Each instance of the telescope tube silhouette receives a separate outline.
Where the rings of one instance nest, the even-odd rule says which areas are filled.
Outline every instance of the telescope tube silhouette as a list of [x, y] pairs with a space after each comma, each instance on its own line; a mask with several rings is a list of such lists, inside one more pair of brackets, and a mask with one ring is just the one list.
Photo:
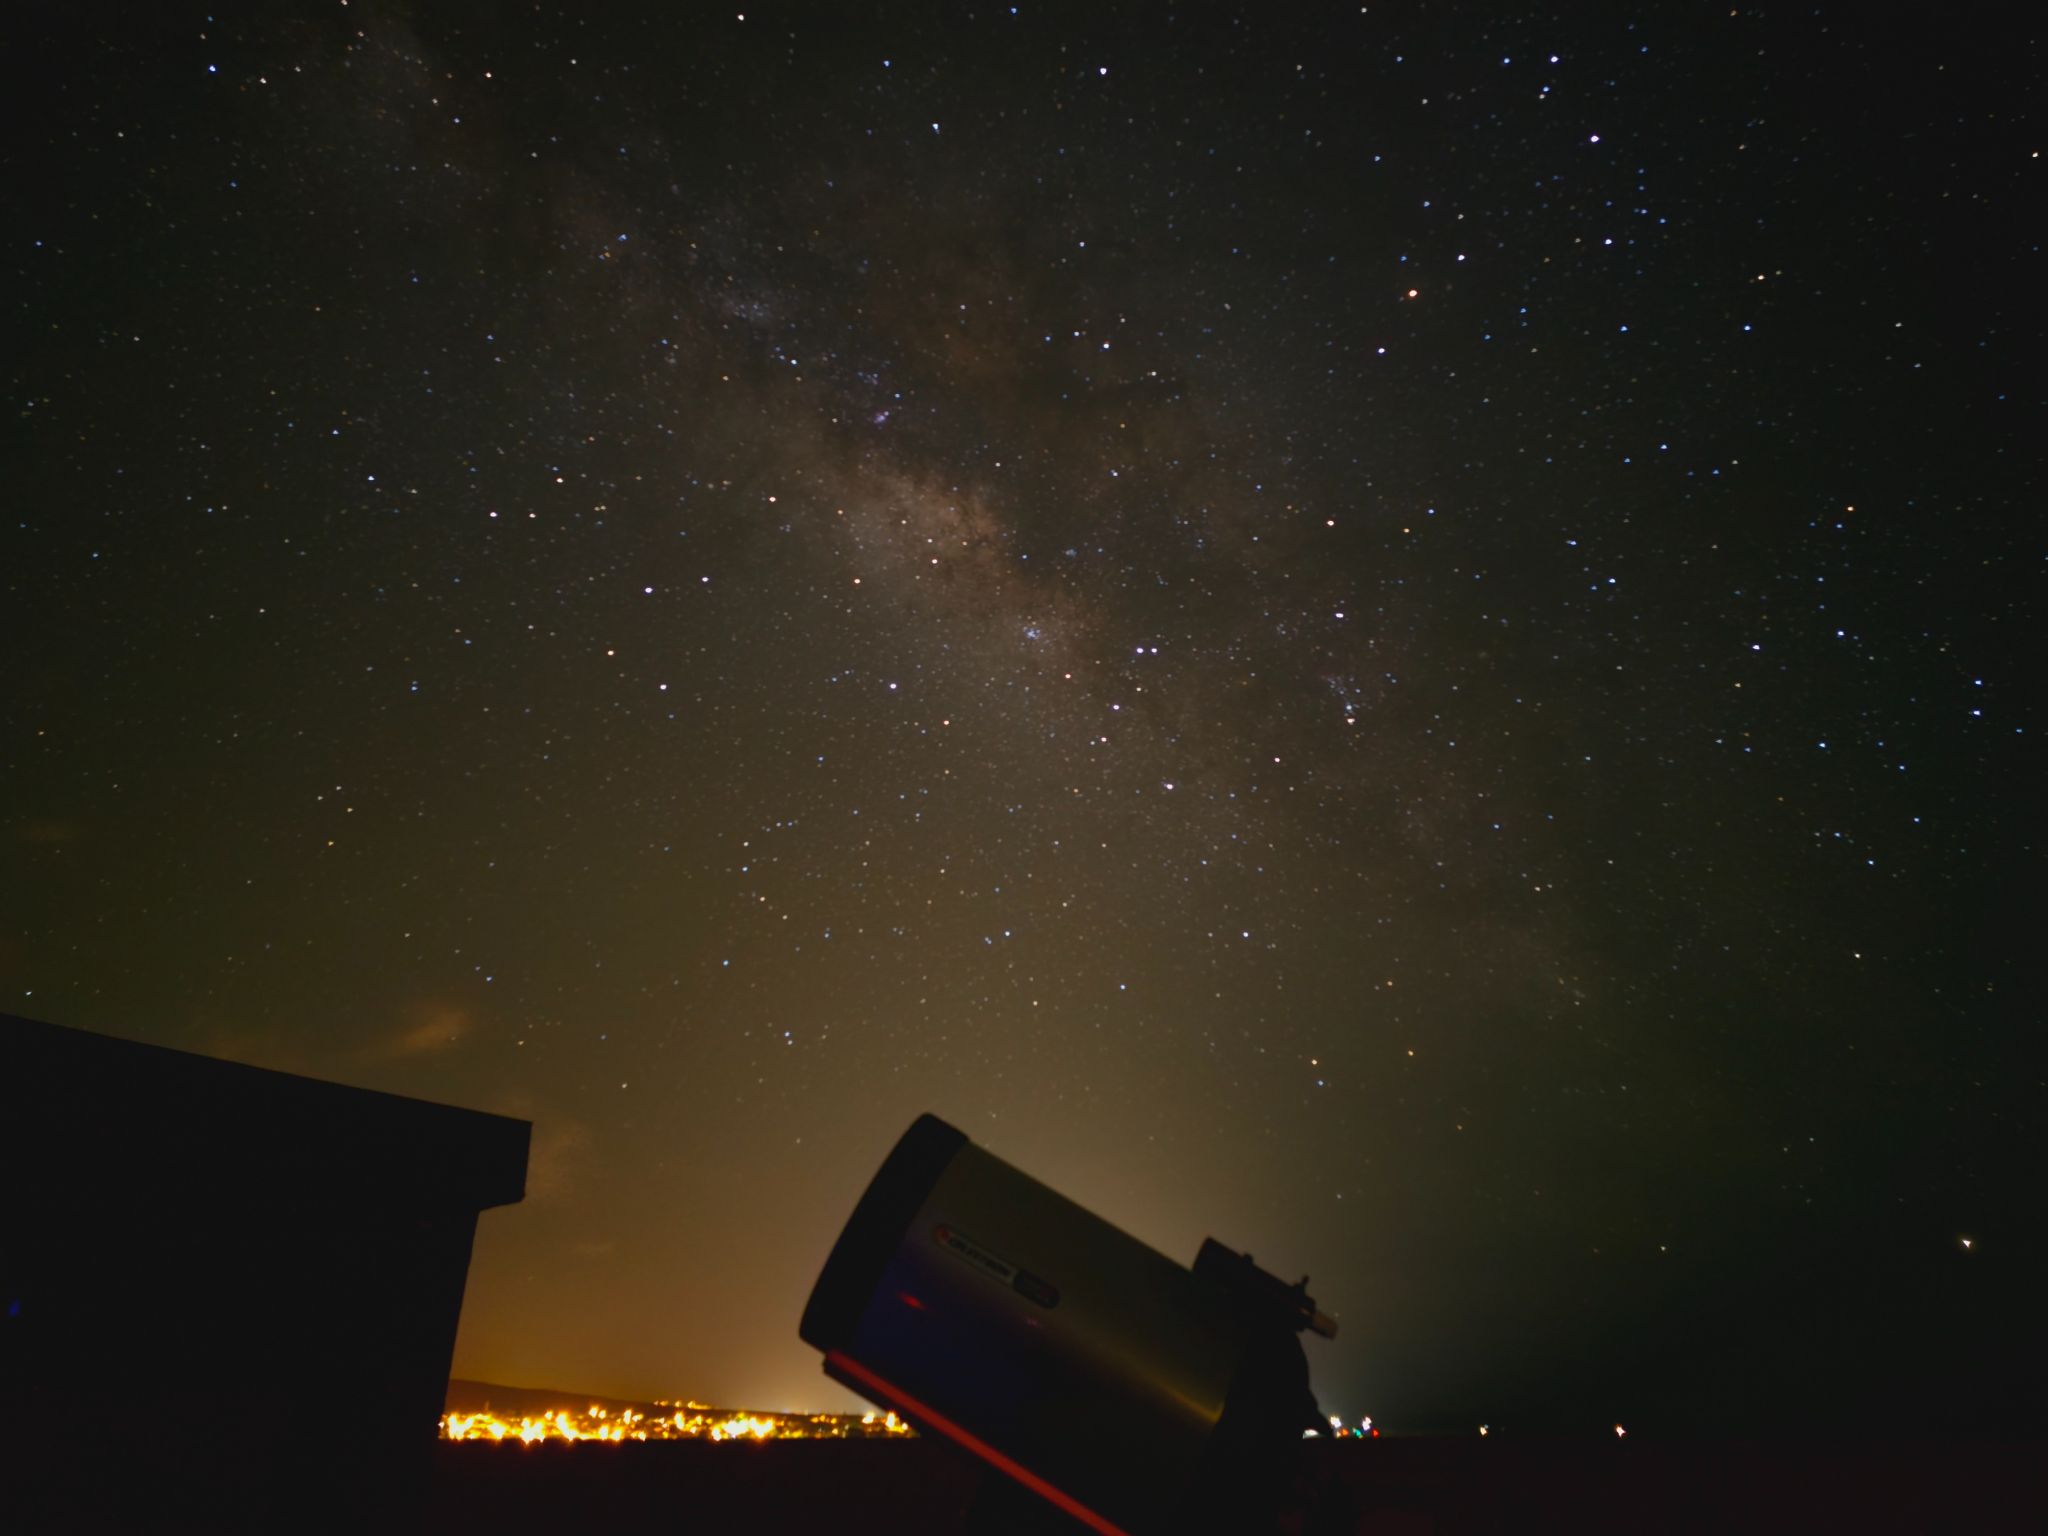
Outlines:
[[929, 1434], [952, 1442], [1103, 1536], [1144, 1536], [1167, 1531], [1250, 1528], [1284, 1500], [1304, 1431], [1321, 1423], [1297, 1334], [1304, 1328], [1334, 1336], [1336, 1326], [1306, 1295], [1210, 1238], [1192, 1268], [1182, 1266], [981, 1148], [934, 1115], [920, 1116], [876, 1173], [832, 1250], [803, 1314], [799, 1336], [823, 1353], [826, 1374]]

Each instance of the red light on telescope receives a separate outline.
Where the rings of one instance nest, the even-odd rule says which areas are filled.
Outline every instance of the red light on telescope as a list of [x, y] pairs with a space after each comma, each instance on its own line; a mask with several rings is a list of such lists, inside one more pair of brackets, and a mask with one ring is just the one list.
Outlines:
[[1056, 1486], [854, 1360], [837, 1350], [826, 1353], [827, 1368], [844, 1374], [840, 1378], [869, 1396], [887, 1399], [917, 1426], [945, 1435], [966, 1450], [1056, 1506], [1102, 1536], [1128, 1536], [1125, 1531]]

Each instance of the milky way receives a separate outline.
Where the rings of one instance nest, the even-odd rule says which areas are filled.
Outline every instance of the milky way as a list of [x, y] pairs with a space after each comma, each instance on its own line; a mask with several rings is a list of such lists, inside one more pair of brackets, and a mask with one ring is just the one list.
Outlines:
[[[2040, 1268], [2015, 1172], [2040, 1122], [2038, 1048], [2021, 1046], [2016, 915], [2036, 885], [2012, 808], [2039, 770], [2019, 649], [2037, 589], [2038, 251], [2012, 232], [2042, 198], [2019, 49], [1738, 11], [1686, 21], [1144, 11], [414, 14], [357, 4], [216, 20], [175, 10], [102, 36], [88, 18], [42, 18], [33, 130], [9, 195], [16, 493], [0, 553], [9, 610], [0, 981], [13, 1011], [534, 1119], [531, 1198], [483, 1223], [456, 1368], [494, 1381], [776, 1406], [841, 1405], [794, 1330], [822, 1254], [895, 1133], [926, 1108], [1184, 1261], [1210, 1233], [1314, 1284], [1345, 1332], [1310, 1352], [1326, 1407], [1416, 1426], [1718, 1422], [1762, 1380], [1723, 1363], [1786, 1354], [1832, 1305], [1877, 1330], [1920, 1299], [1904, 1361], [1965, 1360]], [[1890, 1410], [1831, 1355], [1765, 1392], [1791, 1422]]]

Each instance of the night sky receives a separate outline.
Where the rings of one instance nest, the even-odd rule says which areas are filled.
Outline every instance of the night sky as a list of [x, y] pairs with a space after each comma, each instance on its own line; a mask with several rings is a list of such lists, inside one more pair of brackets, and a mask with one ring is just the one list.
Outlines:
[[482, 1220], [455, 1365], [486, 1380], [771, 1407], [847, 1405], [795, 1331], [822, 1257], [893, 1138], [924, 1109], [1185, 1263], [1209, 1233], [1311, 1287], [1344, 1331], [1308, 1349], [1325, 1411], [1402, 1428], [2040, 1423], [2044, 1057], [2038, 976], [2043, 380], [2040, 45], [2015, 23], [1885, 29], [1872, 8], [1100, 7], [382, 5], [21, 7], [8, 16], [6, 512], [0, 532], [0, 1008], [57, 1022], [533, 1119], [530, 1197]]

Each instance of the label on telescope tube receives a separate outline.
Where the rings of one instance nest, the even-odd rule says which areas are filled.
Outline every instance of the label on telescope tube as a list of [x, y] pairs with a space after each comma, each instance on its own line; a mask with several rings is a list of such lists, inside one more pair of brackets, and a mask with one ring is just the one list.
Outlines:
[[1012, 1289], [1039, 1306], [1050, 1308], [1058, 1305], [1059, 1295], [1057, 1288], [1045, 1280], [1001, 1258], [946, 1224], [941, 1223], [934, 1227], [934, 1239], [944, 1249]]

